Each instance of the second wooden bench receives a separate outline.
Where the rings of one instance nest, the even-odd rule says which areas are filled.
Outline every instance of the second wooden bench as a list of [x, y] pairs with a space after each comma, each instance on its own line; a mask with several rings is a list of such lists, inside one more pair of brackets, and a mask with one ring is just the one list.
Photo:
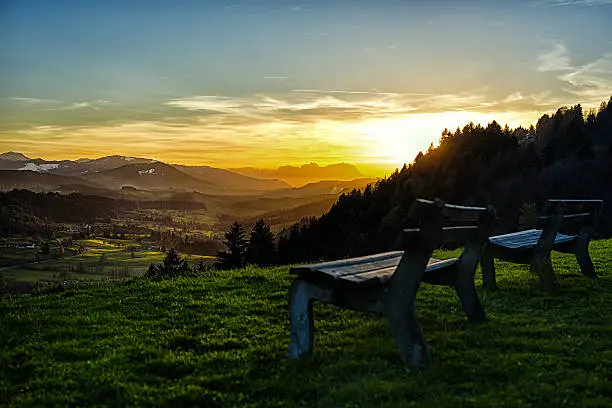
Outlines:
[[529, 264], [531, 271], [537, 273], [540, 277], [543, 290], [547, 292], [552, 292], [558, 288], [559, 282], [551, 263], [551, 250], [574, 254], [582, 272], [585, 276], [595, 278], [596, 274], [588, 250], [589, 243], [600, 216], [603, 204], [602, 200], [548, 199], [545, 204], [542, 214], [538, 219], [540, 229], [533, 229], [490, 237], [485, 251], [481, 259], [481, 265], [483, 276], [483, 286], [490, 289], [497, 288], [494, 258], [521, 264]]

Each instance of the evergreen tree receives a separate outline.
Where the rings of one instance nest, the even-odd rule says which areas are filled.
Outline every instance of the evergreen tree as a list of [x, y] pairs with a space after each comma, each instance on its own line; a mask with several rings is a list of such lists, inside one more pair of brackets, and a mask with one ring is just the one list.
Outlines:
[[160, 279], [168, 279], [180, 276], [187, 276], [191, 274], [191, 270], [185, 259], [179, 256], [175, 249], [170, 249], [167, 253], [161, 265], [151, 265], [145, 275], [147, 278]]
[[259, 219], [255, 224], [251, 232], [246, 254], [246, 258], [248, 262], [261, 266], [265, 266], [273, 264], [276, 257], [275, 238], [268, 225], [266, 225], [263, 219]]
[[242, 225], [236, 220], [225, 234], [225, 241], [222, 243], [229, 249], [226, 251], [221, 251], [217, 252], [217, 260], [216, 267], [219, 269], [229, 269], [243, 267], [246, 263], [246, 259], [247, 241], [245, 237], [245, 231]]

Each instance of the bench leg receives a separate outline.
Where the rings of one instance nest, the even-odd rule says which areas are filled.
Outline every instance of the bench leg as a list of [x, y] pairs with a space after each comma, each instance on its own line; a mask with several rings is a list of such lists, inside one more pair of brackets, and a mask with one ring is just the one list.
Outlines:
[[289, 358], [296, 359], [311, 353], [313, 349], [314, 333], [314, 323], [312, 311], [312, 304], [314, 300], [330, 300], [330, 293], [314, 284], [296, 277], [291, 286], [289, 292], [289, 307], [291, 331], [290, 335], [289, 354]]
[[423, 368], [428, 367], [431, 363], [427, 345], [422, 333], [415, 311], [414, 298], [410, 308], [402, 312], [390, 310], [386, 314], [402, 360], [407, 366], [415, 368]]
[[588, 250], [589, 242], [589, 237], [579, 236], [577, 241], [574, 244], [574, 253], [578, 264], [580, 268], [583, 275], [592, 278], [596, 278], [597, 274], [595, 273], [594, 266], [592, 261]]
[[467, 268], [463, 268], [459, 266], [457, 281], [455, 285], [455, 288], [465, 313], [469, 320], [475, 322], [482, 322], [486, 320], [486, 314], [479, 297], [474, 282], [475, 269]]
[[554, 271], [550, 258], [539, 260], [534, 260], [530, 265], [530, 271], [538, 274], [540, 278], [543, 291], [548, 293], [552, 293], [559, 289], [560, 285], [558, 278]]
[[403, 258], [399, 265], [395, 280], [389, 288], [384, 303], [383, 310], [388, 320], [402, 360], [407, 366], [415, 368], [424, 368], [430, 365], [431, 361], [427, 345], [422, 333], [416, 314], [416, 297], [424, 272], [426, 263], [428, 258], [418, 259], [416, 261]]
[[492, 290], [497, 289], [495, 268], [494, 261], [494, 257], [485, 250], [481, 257], [480, 262], [482, 273], [482, 277], [483, 281], [482, 285], [484, 289]]

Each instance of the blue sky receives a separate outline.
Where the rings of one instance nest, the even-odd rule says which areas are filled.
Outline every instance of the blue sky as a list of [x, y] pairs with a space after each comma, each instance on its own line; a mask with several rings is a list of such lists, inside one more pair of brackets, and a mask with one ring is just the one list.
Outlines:
[[438, 137], [444, 127], [452, 128], [467, 122], [496, 120], [514, 125], [532, 123], [540, 115], [563, 105], [579, 103], [591, 108], [612, 96], [612, 1], [595, 0], [473, 1], [250, 1], [57, 1], [0, 0], [0, 150], [19, 150], [32, 155], [53, 158], [119, 154], [149, 156], [176, 162], [209, 164], [218, 166], [298, 164], [311, 161], [401, 164]]

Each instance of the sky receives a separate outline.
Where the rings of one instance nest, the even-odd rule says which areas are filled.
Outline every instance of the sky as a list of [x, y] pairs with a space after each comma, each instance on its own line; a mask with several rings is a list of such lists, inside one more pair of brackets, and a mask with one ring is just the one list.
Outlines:
[[422, 1], [397, 0], [249, 1], [129, 0], [0, 0], [0, 152], [12, 150], [47, 159], [73, 159], [117, 154], [153, 158], [174, 163], [223, 167], [273, 167], [289, 164], [349, 162], [370, 170], [398, 167], [438, 140], [443, 129], [495, 120], [512, 127], [528, 125], [559, 107], [581, 103], [586, 109], [595, 108], [612, 95], [612, 0]]

